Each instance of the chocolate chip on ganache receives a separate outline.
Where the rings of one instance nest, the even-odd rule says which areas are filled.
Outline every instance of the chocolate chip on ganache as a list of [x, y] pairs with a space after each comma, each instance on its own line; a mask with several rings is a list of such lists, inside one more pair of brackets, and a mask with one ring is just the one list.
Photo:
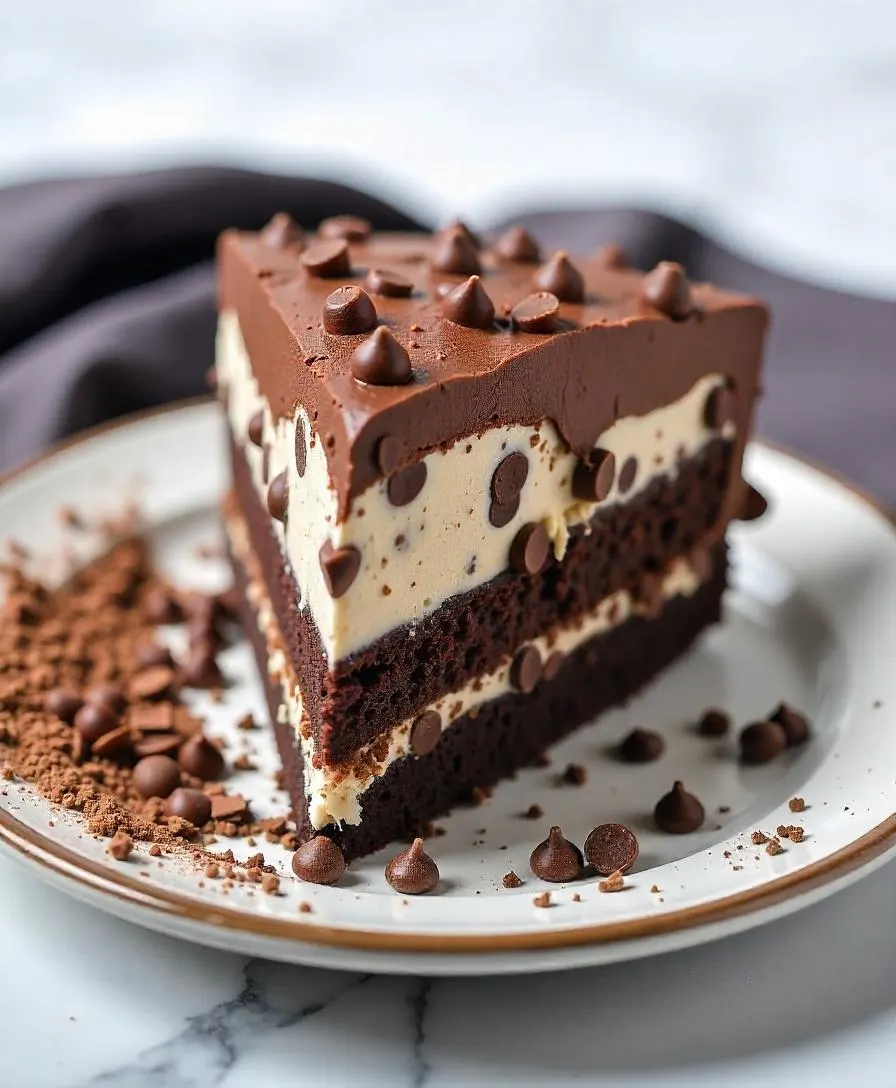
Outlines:
[[417, 498], [425, 484], [427, 476], [427, 467], [425, 461], [419, 461], [391, 475], [386, 482], [386, 491], [388, 499], [391, 505], [398, 507], [407, 505]]
[[703, 418], [705, 426], [711, 430], [720, 430], [734, 418], [735, 398], [733, 390], [728, 385], [717, 385], [708, 394], [704, 405]]
[[369, 295], [359, 287], [352, 285], [345, 285], [332, 292], [326, 299], [323, 310], [323, 324], [326, 332], [336, 335], [357, 335], [368, 331], [375, 327], [378, 319], [376, 308]]
[[703, 806], [695, 796], [686, 791], [681, 781], [675, 781], [672, 790], [659, 799], [654, 811], [654, 819], [660, 830], [673, 834], [688, 834], [698, 829], [704, 821], [705, 813]]
[[350, 360], [351, 373], [356, 380], [371, 385], [386, 386], [403, 385], [410, 381], [412, 376], [412, 369], [408, 353], [386, 326], [380, 326], [354, 350]]
[[538, 573], [544, 566], [548, 557], [550, 546], [550, 540], [544, 526], [536, 521], [522, 526], [516, 534], [510, 548], [510, 566], [514, 571], [531, 575]]
[[636, 456], [629, 456], [624, 463], [619, 473], [618, 480], [618, 487], [620, 494], [625, 494], [630, 490], [634, 483], [637, 474], [638, 466], [638, 462]]
[[264, 415], [262, 410], [259, 410], [250, 417], [247, 427], [247, 436], [250, 442], [257, 447], [261, 448], [263, 444]]
[[692, 309], [690, 287], [685, 271], [681, 265], [674, 262], [660, 261], [653, 270], [646, 274], [640, 284], [638, 296], [640, 303], [647, 308], [657, 311], [673, 319], [681, 320], [687, 317]]
[[325, 279], [350, 276], [351, 272], [351, 264], [349, 246], [345, 239], [327, 239], [313, 243], [300, 256], [300, 262], [313, 277]]
[[319, 835], [299, 846], [292, 857], [292, 868], [295, 875], [306, 882], [322, 885], [333, 885], [340, 879], [346, 868], [344, 856], [338, 846], [326, 836]]
[[322, 220], [318, 226], [318, 233], [322, 238], [333, 239], [343, 239], [350, 242], [364, 242], [372, 232], [372, 224], [364, 218], [348, 215], [338, 215]]
[[529, 470], [529, 465], [527, 457], [519, 451], [514, 451], [502, 459], [496, 467], [493, 473], [490, 485], [490, 492], [492, 500], [497, 503], [505, 505], [518, 498], [527, 479]]
[[177, 763], [169, 756], [161, 755], [153, 755], [141, 759], [133, 769], [133, 784], [138, 794], [145, 799], [153, 796], [167, 798], [180, 784], [180, 770]]
[[810, 736], [810, 725], [808, 719], [786, 703], [782, 702], [769, 717], [769, 720], [780, 725], [784, 731], [788, 746], [798, 746], [806, 742]]
[[364, 282], [366, 289], [371, 293], [383, 297], [409, 297], [414, 289], [412, 281], [398, 273], [386, 269], [372, 268], [368, 272]]
[[199, 789], [183, 787], [178, 787], [171, 792], [167, 799], [164, 810], [166, 815], [179, 817], [186, 820], [196, 827], [201, 827], [209, 821], [211, 817], [212, 807], [210, 798]]
[[561, 303], [583, 303], [585, 299], [585, 284], [582, 274], [569, 259], [565, 251], [558, 251], [544, 264], [539, 268], [533, 280], [537, 288], [555, 295]]
[[417, 837], [407, 850], [403, 851], [390, 860], [385, 869], [386, 880], [393, 889], [403, 894], [414, 895], [425, 894], [435, 889], [439, 881], [439, 870], [434, 860], [424, 851], [422, 838]]
[[575, 881], [582, 876], [584, 867], [582, 853], [575, 845], [564, 837], [559, 826], [550, 827], [548, 838], [534, 848], [530, 856], [530, 868], [534, 875], [545, 881], [556, 883]]
[[536, 334], [547, 334], [557, 331], [560, 301], [556, 295], [546, 291], [540, 291], [529, 295], [512, 308], [510, 315], [512, 326], [519, 331]]
[[639, 844], [636, 836], [627, 826], [617, 823], [607, 823], [595, 827], [588, 836], [584, 845], [584, 856], [588, 863], [593, 866], [596, 872], [605, 876], [617, 872], [626, 872], [635, 864], [639, 855]]
[[296, 421], [295, 449], [296, 465], [298, 474], [300, 478], [304, 476], [307, 466], [307, 454], [306, 431], [304, 420], [299, 416]]
[[776, 721], [767, 720], [753, 722], [742, 729], [739, 735], [740, 761], [750, 765], [760, 765], [771, 761], [783, 752], [787, 746], [787, 736], [783, 727]]
[[482, 274], [481, 264], [476, 248], [464, 232], [464, 227], [451, 227], [440, 233], [435, 242], [430, 265], [435, 271], [451, 274], [470, 276]]
[[566, 659], [566, 655], [560, 651], [554, 651], [548, 656], [543, 665], [542, 676], [543, 680], [550, 681], [556, 679], [560, 672]]
[[458, 230], [464, 237], [475, 249], [479, 250], [483, 248], [483, 243], [481, 237], [470, 229], [467, 224], [455, 217], [443, 230], [443, 234], [445, 231]]
[[645, 763], [652, 762], [660, 758], [665, 750], [665, 741], [659, 733], [641, 728], [635, 728], [628, 733], [620, 743], [618, 750], [620, 758], [626, 762], [635, 763]]
[[337, 599], [343, 596], [352, 585], [360, 569], [361, 553], [357, 548], [350, 546], [334, 548], [331, 541], [327, 540], [319, 551], [319, 560], [326, 587], [331, 597]]
[[496, 253], [504, 259], [521, 263], [538, 263], [541, 258], [539, 247], [532, 235], [521, 226], [515, 225], [507, 229], [496, 242], [494, 248]]
[[285, 522], [287, 513], [289, 492], [286, 472], [282, 471], [270, 483], [267, 493], [267, 506], [272, 517], [281, 522]]
[[302, 230], [290, 215], [284, 212], [280, 212], [275, 214], [261, 232], [260, 237], [264, 244], [276, 249], [299, 248], [303, 245], [304, 238]]
[[471, 275], [467, 280], [453, 288], [441, 299], [441, 311], [443, 316], [456, 324], [471, 328], [487, 330], [493, 327], [495, 312], [494, 305], [486, 292], [478, 275]]
[[215, 780], [223, 776], [226, 768], [226, 763], [221, 751], [204, 736], [200, 734], [186, 740], [180, 749], [178, 756], [178, 763], [183, 770], [196, 777], [208, 781]]
[[768, 501], [756, 488], [749, 484], [745, 484], [738, 514], [738, 519], [747, 522], [756, 520], [764, 516], [768, 508]]
[[525, 694], [529, 694], [534, 690], [542, 676], [542, 665], [540, 653], [534, 646], [526, 646], [517, 651], [512, 661], [510, 669], [510, 680], [513, 687]]
[[580, 461], [573, 472], [572, 489], [574, 497], [586, 502], [599, 502], [605, 500], [612, 489], [615, 477], [615, 455], [609, 450], [597, 448], [591, 454], [588, 461]]
[[426, 755], [433, 751], [441, 737], [442, 727], [441, 717], [438, 712], [430, 710], [424, 712], [415, 719], [412, 725], [409, 738], [411, 751], [416, 757]]

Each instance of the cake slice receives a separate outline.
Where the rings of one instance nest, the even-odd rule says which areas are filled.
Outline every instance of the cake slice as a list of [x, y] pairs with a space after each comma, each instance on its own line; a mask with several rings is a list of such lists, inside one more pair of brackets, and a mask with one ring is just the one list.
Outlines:
[[225, 232], [219, 246], [220, 317], [216, 366], [229, 426], [234, 485], [224, 509], [230, 549], [303, 840], [325, 830], [351, 859], [404, 835], [534, 759], [557, 738], [640, 689], [718, 619], [726, 575], [725, 529], [745, 499], [741, 462], [756, 397], [767, 312], [757, 301], [689, 282], [680, 266], [663, 262], [647, 274], [623, 266], [615, 250], [580, 258], [541, 251], [519, 227], [487, 247], [459, 223], [435, 235], [377, 235], [363, 222], [342, 216], [306, 237], [288, 217], [278, 216], [260, 234]]

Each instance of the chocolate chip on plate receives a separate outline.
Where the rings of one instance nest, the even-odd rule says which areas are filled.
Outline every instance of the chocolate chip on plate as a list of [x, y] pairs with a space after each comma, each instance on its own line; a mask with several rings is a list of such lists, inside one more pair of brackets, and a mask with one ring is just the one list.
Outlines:
[[697, 830], [703, 823], [705, 816], [703, 805], [695, 796], [686, 791], [681, 781], [676, 781], [671, 791], [664, 795], [657, 804], [654, 811], [655, 822], [661, 830], [674, 834], [686, 834]]
[[575, 880], [582, 876], [583, 868], [583, 860], [581, 851], [563, 835], [559, 826], [550, 827], [548, 838], [534, 848], [530, 857], [530, 868], [538, 878], [551, 882], [566, 882]]
[[203, 735], [199, 734], [188, 739], [181, 748], [178, 757], [178, 761], [181, 768], [188, 773], [198, 778], [209, 781], [222, 777], [226, 768], [226, 762], [220, 750]]
[[665, 750], [665, 742], [662, 736], [657, 732], [641, 728], [635, 728], [624, 737], [619, 746], [618, 753], [625, 762], [636, 763], [643, 763], [652, 762], [660, 758]]
[[324, 885], [331, 885], [336, 883], [345, 871], [346, 865], [344, 857], [338, 846], [326, 836], [319, 835], [299, 846], [292, 857], [292, 869], [296, 876], [307, 882]]
[[766, 720], [753, 722], [742, 729], [739, 736], [740, 756], [743, 763], [753, 765], [759, 765], [769, 762], [783, 752], [787, 745], [787, 735], [782, 725], [775, 721]]
[[806, 742], [809, 738], [811, 730], [808, 719], [785, 702], [781, 702], [769, 717], [770, 721], [775, 722], [781, 726], [786, 736], [788, 746], [797, 746]]
[[391, 887], [400, 893], [412, 895], [425, 894], [433, 890], [439, 882], [439, 871], [435, 862], [424, 850], [423, 839], [418, 836], [408, 848], [392, 858], [385, 868], [385, 876]]
[[208, 796], [199, 789], [182, 787], [178, 787], [171, 792], [167, 799], [164, 812], [168, 816], [176, 816], [186, 820], [196, 827], [201, 827], [210, 820], [212, 809], [211, 801]]
[[624, 873], [634, 865], [639, 855], [639, 846], [637, 838], [630, 828], [620, 823], [607, 823], [598, 826], [593, 829], [586, 840], [584, 847], [584, 857], [600, 875], [608, 876], [617, 871]]
[[169, 756], [161, 755], [153, 755], [141, 759], [133, 769], [133, 784], [140, 796], [144, 798], [155, 797], [167, 798], [180, 784], [180, 770], [177, 763]]

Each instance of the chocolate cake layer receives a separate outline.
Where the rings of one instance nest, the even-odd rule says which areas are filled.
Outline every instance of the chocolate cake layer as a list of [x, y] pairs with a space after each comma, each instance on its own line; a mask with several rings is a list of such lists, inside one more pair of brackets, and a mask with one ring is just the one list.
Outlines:
[[[398, 760], [362, 794], [363, 820], [358, 826], [328, 827], [323, 831], [340, 844], [348, 859], [370, 853], [391, 841], [410, 837], [424, 822], [443, 815], [478, 787], [486, 789], [534, 760], [545, 748], [599, 713], [626, 700], [681, 655], [707, 626], [719, 621], [726, 574], [725, 546], [714, 549], [712, 574], [693, 596], [672, 598], [654, 619], [635, 618], [589, 641], [567, 657], [557, 677], [540, 683], [530, 695], [510, 694], [478, 707], [475, 715], [464, 715], [444, 731], [436, 747], [428, 755]], [[240, 597], [243, 623], [255, 651], [298, 824], [301, 840], [318, 833], [309, 824], [301, 756], [292, 727], [277, 720], [283, 692], [267, 675], [268, 652], [246, 594], [246, 576], [239, 563], [233, 563]]]
[[454, 598], [412, 627], [396, 629], [370, 647], [337, 663], [331, 671], [308, 611], [296, 608], [301, 596], [271, 526], [270, 514], [261, 505], [239, 448], [231, 446], [235, 489], [295, 673], [301, 679], [303, 699], [317, 748], [327, 764], [348, 760], [358, 749], [438, 698], [499, 665], [522, 643], [585, 614], [615, 590], [625, 589], [641, 599], [649, 599], [654, 588], [651, 577], [676, 557], [702, 548], [703, 540], [718, 518], [731, 463], [732, 445], [716, 439], [698, 457], [682, 463], [674, 477], [659, 477], [631, 502], [600, 511], [587, 528], [573, 530], [563, 562], [552, 561], [535, 576], [509, 572], [472, 591]]

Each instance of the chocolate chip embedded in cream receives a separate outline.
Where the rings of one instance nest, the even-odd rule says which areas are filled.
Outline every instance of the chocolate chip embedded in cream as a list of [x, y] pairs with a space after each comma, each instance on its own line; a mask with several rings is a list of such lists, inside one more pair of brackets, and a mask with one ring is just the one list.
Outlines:
[[304, 238], [302, 230], [289, 214], [284, 212], [280, 212], [275, 214], [260, 233], [260, 238], [265, 245], [275, 249], [295, 249], [303, 247]]
[[166, 801], [164, 811], [166, 815], [171, 817], [176, 816], [187, 821], [196, 827], [201, 827], [211, 819], [212, 806], [210, 798], [202, 791], [194, 788], [178, 787], [171, 792]]
[[686, 318], [692, 311], [690, 288], [686, 274], [682, 266], [674, 262], [660, 261], [653, 270], [646, 274], [640, 284], [638, 297], [642, 305], [659, 312], [671, 318], [680, 320]]
[[530, 868], [534, 875], [545, 881], [557, 883], [574, 881], [582, 876], [584, 867], [582, 853], [575, 845], [564, 837], [560, 827], [552, 826], [547, 839], [534, 848], [530, 856]]
[[580, 460], [573, 472], [572, 489], [574, 497], [585, 502], [599, 502], [605, 500], [612, 489], [615, 477], [615, 455], [610, 451], [598, 448], [591, 453], [588, 463]]
[[722, 429], [726, 424], [734, 419], [735, 401], [734, 391], [726, 385], [714, 387], [708, 394], [704, 405], [703, 420], [707, 428], [718, 431]]
[[386, 880], [393, 889], [403, 894], [412, 895], [425, 894], [435, 889], [439, 881], [439, 870], [434, 860], [425, 852], [422, 838], [416, 838], [408, 849], [393, 857], [385, 869]]
[[558, 251], [544, 264], [539, 268], [534, 278], [534, 284], [538, 289], [555, 295], [560, 302], [571, 303], [583, 303], [585, 299], [585, 284], [582, 274], [569, 259], [565, 251]]
[[541, 258], [539, 247], [532, 235], [522, 227], [517, 224], [507, 229], [496, 242], [494, 248], [497, 253], [506, 260], [522, 263], [538, 263]]
[[319, 551], [319, 560], [326, 587], [331, 597], [337, 599], [343, 596], [352, 585], [360, 569], [361, 553], [357, 548], [350, 546], [335, 548], [330, 540], [327, 540]]
[[306, 429], [304, 421], [300, 416], [296, 421], [295, 449], [296, 465], [299, 478], [304, 477], [307, 466], [307, 450]]
[[397, 467], [401, 454], [401, 444], [396, 438], [390, 435], [384, 435], [377, 443], [375, 449], [375, 462], [379, 470], [386, 476], [390, 475]]
[[676, 781], [671, 791], [663, 796], [658, 802], [654, 811], [654, 819], [660, 830], [673, 834], [688, 834], [698, 829], [704, 821], [705, 813], [703, 806], [695, 796], [686, 791], [681, 781]]
[[738, 737], [741, 762], [751, 765], [760, 765], [769, 762], [782, 753], [787, 746], [787, 736], [783, 727], [776, 721], [767, 720], [753, 722], [742, 729]]
[[622, 467], [619, 473], [618, 480], [618, 487], [620, 494], [625, 494], [630, 490], [634, 483], [637, 474], [638, 462], [636, 457], [633, 455], [627, 458]]
[[534, 522], [523, 525], [516, 534], [510, 548], [510, 564], [512, 569], [520, 573], [532, 575], [539, 572], [544, 566], [548, 557], [550, 546], [550, 540], [542, 523]]
[[247, 427], [247, 437], [252, 444], [261, 449], [263, 443], [264, 415], [262, 410], [258, 410], [249, 420]]
[[412, 725], [409, 738], [411, 751], [416, 757], [426, 755], [433, 751], [441, 737], [442, 727], [441, 717], [436, 711], [430, 710], [424, 712], [415, 719]]
[[491, 500], [504, 506], [518, 497], [528, 477], [529, 469], [529, 463], [527, 457], [519, 451], [514, 451], [503, 458], [494, 470], [490, 485]]
[[542, 665], [539, 651], [534, 646], [526, 646], [517, 651], [512, 661], [510, 669], [510, 680], [513, 687], [525, 694], [529, 694], [534, 690], [542, 676]]
[[355, 379], [370, 385], [386, 386], [403, 385], [410, 381], [412, 376], [412, 369], [408, 353], [386, 326], [380, 326], [354, 350], [350, 360], [351, 373]]
[[548, 656], [543, 665], [542, 676], [545, 681], [551, 681], [557, 678], [561, 670], [566, 659], [566, 655], [559, 651], [554, 651]]
[[75, 716], [84, 703], [81, 697], [71, 690], [64, 687], [58, 687], [46, 692], [43, 702], [44, 707], [49, 713], [53, 714], [69, 725], [73, 724]]
[[786, 703], [782, 702], [769, 717], [769, 720], [781, 726], [786, 736], [788, 746], [797, 746], [806, 742], [810, 736], [810, 727], [808, 719]]
[[196, 777], [208, 781], [216, 780], [223, 776], [226, 769], [226, 762], [219, 749], [204, 736], [200, 734], [186, 740], [180, 750], [178, 757], [178, 763], [183, 770]]
[[596, 872], [606, 876], [616, 872], [626, 873], [635, 863], [639, 855], [639, 844], [636, 836], [627, 826], [617, 823], [607, 823], [595, 827], [589, 835], [584, 845], [584, 855], [589, 864], [593, 866]]
[[665, 750], [665, 742], [662, 736], [654, 731], [641, 728], [635, 728], [624, 737], [619, 746], [619, 755], [625, 762], [636, 763], [645, 763], [652, 762], [660, 758]]
[[354, 335], [363, 333], [375, 327], [378, 319], [375, 305], [365, 291], [355, 285], [347, 285], [336, 289], [326, 299], [323, 310], [323, 324], [326, 332], [336, 335]]
[[398, 507], [407, 505], [417, 498], [425, 484], [427, 476], [427, 467], [425, 461], [419, 461], [395, 473], [388, 478], [386, 485], [387, 496], [391, 505]]
[[298, 878], [306, 882], [322, 885], [333, 885], [340, 879], [346, 868], [344, 856], [338, 846], [326, 836], [319, 835], [299, 846], [293, 855], [292, 864], [293, 871]]
[[547, 291], [541, 291], [529, 295], [513, 307], [510, 314], [511, 322], [514, 328], [526, 333], [548, 334], [557, 330], [558, 324], [560, 302], [557, 296]]
[[75, 714], [73, 720], [74, 727], [81, 736], [88, 744], [92, 744], [105, 734], [117, 728], [119, 722], [116, 715], [109, 706], [101, 703], [85, 703]]
[[471, 328], [486, 330], [493, 328], [495, 313], [494, 305], [486, 292], [478, 275], [471, 275], [467, 280], [453, 288], [441, 299], [441, 311], [444, 316], [455, 324]]
[[409, 297], [413, 290], [413, 282], [402, 275], [386, 269], [373, 268], [368, 271], [364, 281], [366, 289], [373, 294], [384, 297]]
[[518, 511], [520, 503], [520, 498], [517, 494], [509, 503], [498, 503], [493, 499], [490, 503], [488, 515], [490, 524], [496, 528], [502, 528], [507, 525], [511, 521]]
[[167, 798], [180, 784], [180, 770], [177, 764], [170, 756], [154, 755], [141, 759], [133, 769], [133, 783], [136, 790], [142, 798], [156, 797]]
[[286, 471], [281, 471], [270, 483], [267, 493], [267, 506], [272, 517], [281, 522], [285, 522], [287, 513], [289, 492]]
[[322, 220], [318, 226], [318, 233], [322, 238], [333, 239], [343, 239], [350, 242], [364, 242], [372, 232], [372, 226], [370, 222], [360, 217], [348, 215], [338, 215]]
[[451, 227], [440, 233], [435, 240], [430, 266], [436, 271], [451, 274], [468, 276], [481, 274], [482, 270], [481, 263], [476, 248], [461, 227]]
[[301, 254], [299, 260], [309, 273], [316, 278], [328, 279], [349, 276], [351, 272], [349, 244], [343, 239], [327, 239], [313, 243]]

